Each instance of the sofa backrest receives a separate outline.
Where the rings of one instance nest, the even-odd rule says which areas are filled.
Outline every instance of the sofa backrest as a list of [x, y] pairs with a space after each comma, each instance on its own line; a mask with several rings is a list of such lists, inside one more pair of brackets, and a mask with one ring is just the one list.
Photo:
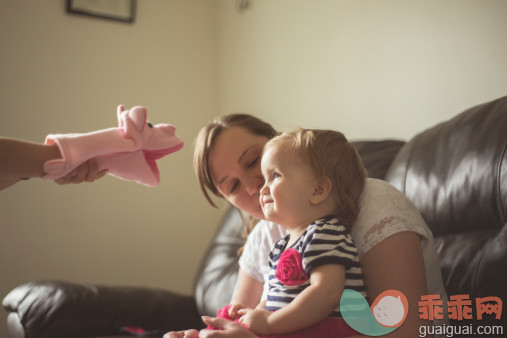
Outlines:
[[400, 190], [415, 204], [433, 233], [437, 244], [445, 286], [449, 295], [469, 294], [472, 300], [478, 297], [495, 296], [507, 301], [507, 100], [507, 96], [493, 101], [471, 108], [449, 120], [418, 134], [401, 149], [388, 170], [385, 180]]
[[507, 167], [506, 147], [507, 143], [507, 97], [470, 109], [440, 124], [417, 135], [402, 148], [388, 170], [385, 180], [403, 192], [420, 210], [429, 226], [435, 236], [460, 233], [471, 231], [502, 228], [506, 221], [507, 185], [506, 187]]

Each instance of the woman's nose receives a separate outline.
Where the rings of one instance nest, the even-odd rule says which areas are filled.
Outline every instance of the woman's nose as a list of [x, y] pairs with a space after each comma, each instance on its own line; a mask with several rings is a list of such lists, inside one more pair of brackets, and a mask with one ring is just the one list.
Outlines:
[[247, 191], [249, 195], [251, 195], [258, 194], [264, 184], [264, 182], [263, 178], [256, 177], [247, 183]]

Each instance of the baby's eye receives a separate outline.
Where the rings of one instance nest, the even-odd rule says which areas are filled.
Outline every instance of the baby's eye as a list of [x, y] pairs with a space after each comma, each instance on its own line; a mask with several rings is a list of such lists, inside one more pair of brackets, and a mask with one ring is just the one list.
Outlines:
[[282, 176], [277, 172], [274, 172], [273, 175], [274, 178], [278, 178]]
[[152, 124], [148, 122], [147, 125], [151, 128], [153, 128], [153, 125]]

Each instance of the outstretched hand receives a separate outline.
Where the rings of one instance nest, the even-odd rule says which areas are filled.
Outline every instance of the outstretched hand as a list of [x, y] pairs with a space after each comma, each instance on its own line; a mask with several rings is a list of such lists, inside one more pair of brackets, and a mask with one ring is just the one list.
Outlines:
[[199, 333], [197, 330], [191, 329], [192, 330], [178, 331], [172, 331], [167, 333], [162, 337], [165, 338], [195, 338], [199, 337]]
[[98, 166], [95, 159], [90, 159], [77, 167], [77, 168], [66, 175], [54, 181], [61, 185], [70, 183], [75, 184], [85, 182], [92, 182], [101, 178], [108, 173], [107, 169], [98, 172]]
[[238, 323], [226, 319], [214, 317], [207, 317], [202, 317], [204, 323], [219, 330], [214, 330], [204, 329], [199, 332], [195, 330], [190, 330], [166, 333], [162, 338], [194, 338], [198, 337], [211, 338], [227, 337], [234, 338], [258, 338], [255, 334]]

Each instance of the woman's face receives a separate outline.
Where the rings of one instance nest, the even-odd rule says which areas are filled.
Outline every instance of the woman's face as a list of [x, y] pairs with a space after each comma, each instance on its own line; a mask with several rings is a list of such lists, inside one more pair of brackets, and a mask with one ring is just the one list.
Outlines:
[[263, 177], [260, 168], [261, 155], [265, 143], [269, 140], [268, 137], [253, 134], [241, 127], [230, 127], [219, 134], [216, 139], [210, 155], [210, 168], [212, 176], [216, 186], [225, 199], [238, 208], [246, 212], [257, 219], [265, 219], [259, 202], [260, 190], [264, 183]]

